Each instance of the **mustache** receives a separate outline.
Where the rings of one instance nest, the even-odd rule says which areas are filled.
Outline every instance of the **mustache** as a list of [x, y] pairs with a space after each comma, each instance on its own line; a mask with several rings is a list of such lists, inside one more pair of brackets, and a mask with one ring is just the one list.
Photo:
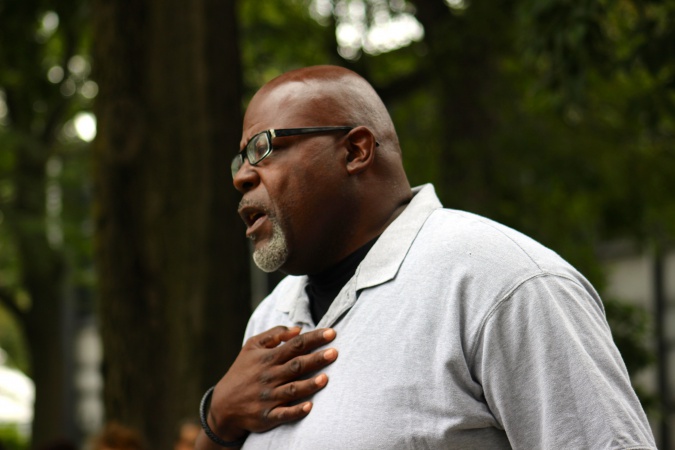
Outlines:
[[262, 211], [269, 215], [269, 209], [266, 205], [261, 202], [249, 199], [242, 198], [238, 206], [238, 210], [240, 210], [244, 208], [249, 207], [261, 210]]
[[238, 207], [238, 211], [242, 211], [243, 208], [252, 208], [257, 210], [263, 213], [271, 219], [274, 220], [276, 219], [276, 215], [273, 209], [264, 203], [260, 201], [250, 199], [242, 198], [239, 203]]

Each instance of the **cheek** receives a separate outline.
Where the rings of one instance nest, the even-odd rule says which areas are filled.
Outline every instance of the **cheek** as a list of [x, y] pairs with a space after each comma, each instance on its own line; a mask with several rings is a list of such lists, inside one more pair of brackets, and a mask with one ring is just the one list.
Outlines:
[[[321, 226], [317, 226], [315, 219], [317, 213], [315, 203], [310, 196], [292, 194], [294, 195], [284, 195], [283, 198], [279, 198], [272, 201], [274, 213], [286, 239], [289, 249], [297, 249], [297, 242], [313, 242], [313, 236], [320, 231]], [[312, 188], [302, 186], [304, 190]]]
[[295, 161], [295, 164], [289, 164], [287, 169], [276, 172], [263, 181], [267, 190], [274, 213], [290, 245], [301, 239], [305, 242], [314, 242], [316, 235], [321, 233], [329, 224], [324, 223], [330, 214], [331, 206], [331, 199], [335, 198], [339, 182], [336, 176], [337, 167], [323, 155], [325, 159], [313, 160], [308, 159]]
[[308, 211], [307, 202], [298, 196], [286, 196], [282, 199], [274, 202], [275, 214], [284, 234], [288, 241], [294, 241], [298, 238], [300, 238], [309, 231], [310, 224], [307, 216]]

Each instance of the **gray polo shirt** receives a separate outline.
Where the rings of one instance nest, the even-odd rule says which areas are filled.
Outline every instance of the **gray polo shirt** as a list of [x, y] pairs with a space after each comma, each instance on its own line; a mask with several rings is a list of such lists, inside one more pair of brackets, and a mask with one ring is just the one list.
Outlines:
[[[460, 211], [443, 209], [431, 185], [416, 188], [412, 202], [382, 235], [316, 327], [333, 327], [338, 335], [331, 345], [339, 350], [338, 359], [326, 369], [330, 383], [313, 397], [314, 406], [308, 417], [261, 434], [250, 434], [244, 449], [486, 449], [655, 448], [649, 425], [631, 385], [623, 362], [611, 336], [598, 295], [584, 277], [552, 251], [516, 231], [482, 217]], [[246, 339], [277, 325], [302, 325], [305, 331], [314, 329], [304, 288], [308, 278], [287, 276], [254, 313], [246, 331]]]

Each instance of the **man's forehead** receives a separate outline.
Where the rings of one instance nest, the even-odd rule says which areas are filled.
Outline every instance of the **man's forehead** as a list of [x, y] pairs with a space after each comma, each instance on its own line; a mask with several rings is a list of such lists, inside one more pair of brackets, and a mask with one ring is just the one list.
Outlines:
[[246, 141], [259, 132], [271, 128], [278, 128], [308, 126], [321, 125], [324, 120], [324, 111], [316, 105], [322, 103], [318, 100], [321, 95], [316, 89], [302, 82], [292, 81], [269, 88], [265, 87], [256, 94], [249, 104], [244, 117], [242, 141]]

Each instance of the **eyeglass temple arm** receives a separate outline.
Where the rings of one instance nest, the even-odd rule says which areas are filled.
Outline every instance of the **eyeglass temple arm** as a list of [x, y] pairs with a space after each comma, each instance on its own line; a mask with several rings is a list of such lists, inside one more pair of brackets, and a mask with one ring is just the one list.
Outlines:
[[305, 134], [309, 134], [330, 131], [348, 131], [353, 129], [353, 127], [345, 126], [329, 126], [325, 127], [307, 127], [299, 128], [277, 129], [270, 129], [270, 134], [272, 138], [279, 136], [279, 137]]

